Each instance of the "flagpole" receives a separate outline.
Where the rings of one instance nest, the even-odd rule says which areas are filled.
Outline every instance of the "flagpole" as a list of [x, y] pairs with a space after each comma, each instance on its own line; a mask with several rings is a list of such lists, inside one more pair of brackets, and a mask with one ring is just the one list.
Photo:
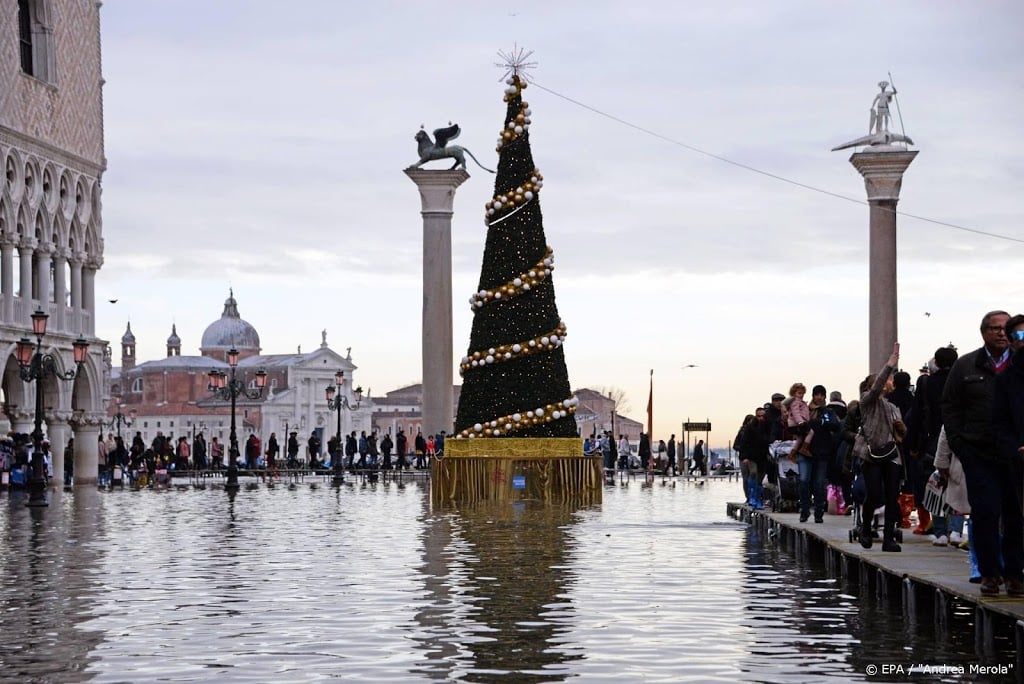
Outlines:
[[653, 414], [653, 368], [650, 371], [650, 383], [649, 396], [647, 408], [647, 431], [648, 439], [652, 440]]

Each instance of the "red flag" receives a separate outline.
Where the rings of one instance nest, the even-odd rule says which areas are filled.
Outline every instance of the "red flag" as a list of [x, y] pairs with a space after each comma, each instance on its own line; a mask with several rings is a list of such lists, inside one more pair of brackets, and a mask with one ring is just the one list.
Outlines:
[[651, 439], [653, 420], [653, 369], [650, 370], [650, 385], [649, 396], [647, 406], [647, 429], [648, 439]]

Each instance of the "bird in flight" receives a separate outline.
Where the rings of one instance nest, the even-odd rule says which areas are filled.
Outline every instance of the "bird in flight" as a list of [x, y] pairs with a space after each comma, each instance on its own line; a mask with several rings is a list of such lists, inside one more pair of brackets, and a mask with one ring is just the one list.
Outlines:
[[108, 300], [111, 304], [114, 304], [118, 302], [118, 299], [112, 299]]
[[926, 317], [930, 317], [931, 316], [930, 312], [925, 311], [924, 314]]
[[697, 364], [688, 364], [686, 365], [685, 365], [681, 368], [693, 368], [698, 367]]

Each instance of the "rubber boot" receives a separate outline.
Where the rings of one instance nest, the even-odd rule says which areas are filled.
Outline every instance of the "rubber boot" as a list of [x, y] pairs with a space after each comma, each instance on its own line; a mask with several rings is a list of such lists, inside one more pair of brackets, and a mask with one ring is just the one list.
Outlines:
[[932, 518], [930, 512], [922, 506], [918, 505], [916, 508], [919, 522], [917, 527], [913, 530], [913, 534], [918, 535], [926, 535], [932, 527]]
[[901, 546], [895, 541], [895, 529], [887, 526], [884, 532], [883, 538], [882, 551], [887, 552], [901, 552]]
[[973, 523], [972, 519], [968, 518], [967, 523], [969, 550], [970, 573], [969, 580], [972, 583], [981, 583], [981, 576], [977, 561], [977, 557], [975, 552], [973, 532]]
[[900, 514], [901, 518], [900, 525], [901, 528], [908, 528], [913, 527], [909, 516], [915, 507], [913, 494], [900, 494], [898, 498], [898, 503], [900, 510]]
[[872, 547], [874, 539], [872, 532], [872, 527], [871, 518], [866, 517], [862, 524], [859, 536], [859, 542], [862, 547], [869, 550]]
[[762, 498], [763, 496], [763, 486], [755, 480], [750, 483], [750, 488], [752, 504], [752, 508], [756, 510], [763, 510], [764, 506]]

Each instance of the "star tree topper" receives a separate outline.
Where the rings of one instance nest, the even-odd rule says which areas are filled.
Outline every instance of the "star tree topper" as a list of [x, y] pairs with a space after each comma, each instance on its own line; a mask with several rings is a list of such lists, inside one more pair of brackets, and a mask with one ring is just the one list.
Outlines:
[[496, 66], [505, 70], [500, 80], [507, 80], [514, 76], [518, 76], [528, 80], [525, 74], [525, 70], [536, 68], [537, 62], [529, 60], [533, 53], [533, 50], [526, 50], [514, 44], [512, 50], [508, 51], [499, 50], [497, 54], [502, 61], [494, 63]]

